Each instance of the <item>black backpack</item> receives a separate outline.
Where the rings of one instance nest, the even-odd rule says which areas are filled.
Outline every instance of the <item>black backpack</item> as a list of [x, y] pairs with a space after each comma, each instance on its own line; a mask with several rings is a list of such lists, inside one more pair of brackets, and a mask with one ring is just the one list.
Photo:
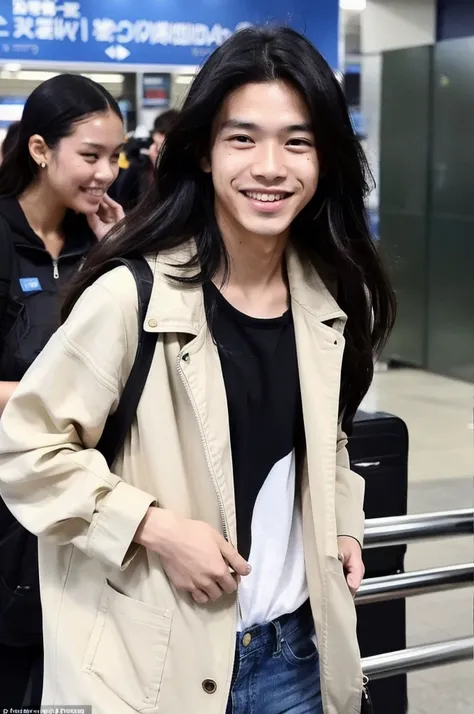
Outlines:
[[[17, 522], [0, 498], [0, 644], [17, 647], [35, 646], [42, 643], [42, 619], [38, 567], [38, 539]], [[102, 274], [123, 264], [132, 272], [137, 286], [138, 298], [139, 335], [135, 361], [115, 413], [109, 416], [100, 440], [96, 447], [105, 457], [110, 468], [114, 462], [134, 419], [151, 364], [156, 344], [157, 334], [144, 332], [143, 327], [153, 285], [153, 274], [146, 260], [141, 256], [111, 260], [103, 266]]]

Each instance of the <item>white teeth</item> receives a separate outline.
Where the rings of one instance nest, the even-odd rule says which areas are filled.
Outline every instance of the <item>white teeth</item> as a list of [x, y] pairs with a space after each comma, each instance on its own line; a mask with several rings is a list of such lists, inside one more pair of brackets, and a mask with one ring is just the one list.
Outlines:
[[264, 202], [273, 202], [281, 200], [285, 198], [285, 194], [275, 194], [256, 192], [245, 192], [246, 196], [252, 199]]
[[104, 191], [100, 189], [93, 189], [87, 188], [86, 191], [88, 193], [91, 195], [98, 197], [102, 196], [104, 193]]

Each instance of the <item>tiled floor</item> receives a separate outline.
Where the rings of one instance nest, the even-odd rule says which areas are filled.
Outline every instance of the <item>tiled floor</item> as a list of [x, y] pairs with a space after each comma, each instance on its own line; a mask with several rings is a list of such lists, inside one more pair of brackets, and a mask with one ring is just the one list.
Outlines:
[[[409, 512], [416, 513], [474, 507], [474, 438], [473, 423], [474, 385], [450, 380], [415, 370], [390, 370], [377, 373], [374, 385], [363, 406], [370, 411], [377, 409], [397, 414], [406, 421], [410, 432]], [[463, 589], [407, 599], [407, 627], [408, 645], [419, 645], [473, 634], [474, 589]], [[409, 714], [474, 714], [474, 663], [469, 662], [409, 674]], [[410, 545], [406, 560], [406, 570], [415, 570], [451, 564], [472, 562], [474, 558], [474, 538], [467, 537]]]

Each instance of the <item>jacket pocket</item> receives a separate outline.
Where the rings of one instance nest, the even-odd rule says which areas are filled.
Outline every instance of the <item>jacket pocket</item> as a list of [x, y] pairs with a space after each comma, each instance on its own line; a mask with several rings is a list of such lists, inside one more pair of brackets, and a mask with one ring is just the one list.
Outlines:
[[105, 685], [132, 708], [137, 711], [152, 709], [157, 706], [170, 637], [172, 617], [171, 611], [158, 608], [130, 598], [116, 591], [110, 584], [106, 582], [95, 623], [86, 653], [83, 668], [100, 679]]

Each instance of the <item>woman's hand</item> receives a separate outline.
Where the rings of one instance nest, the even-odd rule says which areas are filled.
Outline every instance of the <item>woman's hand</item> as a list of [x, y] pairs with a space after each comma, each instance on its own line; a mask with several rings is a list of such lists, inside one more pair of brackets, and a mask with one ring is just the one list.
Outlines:
[[106, 194], [105, 194], [96, 213], [87, 216], [88, 222], [90, 227], [96, 236], [98, 241], [102, 240], [117, 223], [125, 217], [124, 211], [121, 205], [114, 201]]

